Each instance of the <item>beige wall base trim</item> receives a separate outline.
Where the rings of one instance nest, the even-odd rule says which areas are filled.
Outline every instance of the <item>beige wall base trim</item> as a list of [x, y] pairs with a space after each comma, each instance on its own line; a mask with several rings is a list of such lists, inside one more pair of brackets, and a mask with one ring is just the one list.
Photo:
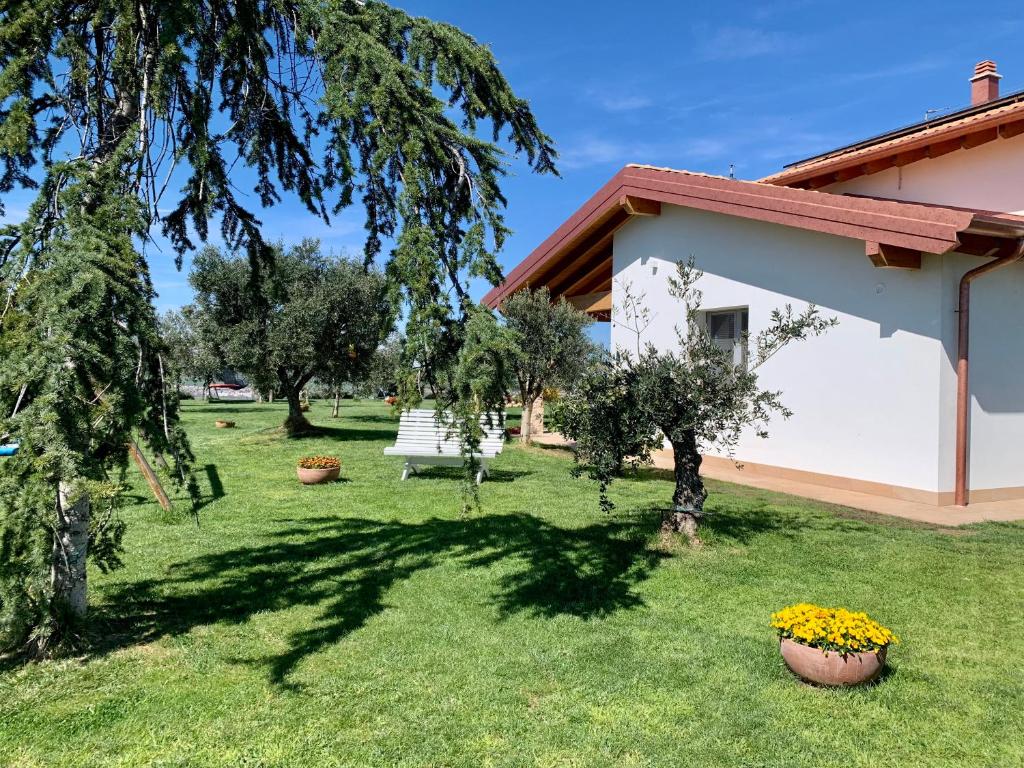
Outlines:
[[[938, 506], [948, 506], [954, 503], [953, 491], [937, 492], [776, 466], [740, 461], [741, 469], [737, 469], [736, 462], [727, 458], [712, 456], [704, 456], [702, 468], [708, 475], [716, 479], [741, 481], [744, 475], [787, 480], [889, 498]], [[1024, 487], [1009, 487], [1005, 488], [970, 489], [969, 502], [979, 503], [1020, 499], [1024, 498]]]

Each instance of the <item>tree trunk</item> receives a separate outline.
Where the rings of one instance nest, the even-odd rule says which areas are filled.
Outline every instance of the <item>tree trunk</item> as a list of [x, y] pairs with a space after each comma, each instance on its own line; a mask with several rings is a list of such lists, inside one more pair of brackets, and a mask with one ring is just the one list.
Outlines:
[[332, 412], [332, 418], [338, 418], [339, 416], [340, 405], [341, 395], [340, 390], [335, 390], [334, 396], [334, 400]]
[[673, 495], [673, 508], [664, 514], [662, 528], [664, 532], [683, 533], [694, 544], [700, 544], [697, 531], [707, 494], [699, 473], [702, 459], [697, 446], [695, 432], [688, 430], [683, 433], [682, 439], [672, 441], [674, 464], [675, 489]]
[[297, 388], [286, 388], [285, 393], [287, 397], [288, 407], [288, 416], [284, 424], [285, 429], [289, 435], [295, 435], [309, 432], [312, 428], [312, 426], [305, 417], [302, 411], [301, 394], [301, 389]]
[[57, 523], [54, 534], [51, 569], [51, 583], [55, 603], [74, 617], [80, 619], [86, 616], [88, 604], [86, 563], [89, 535], [90, 503], [88, 495], [82, 494], [76, 497], [70, 484], [62, 481], [59, 485], [57, 504]]
[[522, 399], [523, 400], [520, 431], [520, 438], [523, 443], [529, 443], [531, 438], [532, 430], [532, 424], [534, 401], [525, 395]]

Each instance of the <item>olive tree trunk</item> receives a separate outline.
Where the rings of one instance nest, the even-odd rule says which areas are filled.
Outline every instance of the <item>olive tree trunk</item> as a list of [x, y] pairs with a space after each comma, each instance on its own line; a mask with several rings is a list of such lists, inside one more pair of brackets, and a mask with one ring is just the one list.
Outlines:
[[332, 413], [332, 418], [338, 418], [339, 416], [341, 395], [340, 390], [336, 390], [334, 394], [334, 399]]
[[301, 388], [288, 388], [285, 392], [288, 404], [288, 415], [285, 421], [284, 426], [288, 434], [292, 435], [310, 431], [312, 425], [308, 421], [302, 412], [301, 393]]
[[522, 396], [522, 402], [523, 400], [520, 430], [520, 440], [524, 443], [529, 443], [532, 435], [532, 423], [534, 404], [534, 400], [526, 396]]
[[51, 570], [51, 582], [55, 603], [67, 610], [69, 614], [77, 618], [84, 618], [88, 607], [86, 563], [89, 539], [90, 501], [87, 494], [76, 495], [71, 485], [66, 482], [60, 482], [56, 507], [57, 521], [54, 531]]
[[702, 460], [697, 444], [695, 433], [691, 430], [685, 430], [680, 439], [670, 441], [673, 449], [675, 489], [673, 495], [673, 508], [665, 513], [662, 526], [664, 531], [685, 534], [693, 543], [699, 543], [697, 531], [707, 494], [699, 473]]

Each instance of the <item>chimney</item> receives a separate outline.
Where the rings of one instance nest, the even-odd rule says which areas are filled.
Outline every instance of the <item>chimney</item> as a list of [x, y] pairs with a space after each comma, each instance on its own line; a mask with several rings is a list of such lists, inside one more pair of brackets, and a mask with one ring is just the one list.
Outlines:
[[1002, 77], [996, 70], [996, 62], [989, 60], [979, 62], [975, 67], [974, 74], [970, 80], [971, 84], [971, 105], [979, 105], [999, 98], [999, 81]]

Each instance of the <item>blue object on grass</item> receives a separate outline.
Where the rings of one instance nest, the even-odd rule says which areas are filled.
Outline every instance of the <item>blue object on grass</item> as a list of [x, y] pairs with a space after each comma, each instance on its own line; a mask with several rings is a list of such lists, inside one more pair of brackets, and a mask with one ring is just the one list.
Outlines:
[[12, 456], [16, 454], [19, 448], [19, 443], [11, 443], [13, 444], [0, 445], [0, 457], [7, 456]]

